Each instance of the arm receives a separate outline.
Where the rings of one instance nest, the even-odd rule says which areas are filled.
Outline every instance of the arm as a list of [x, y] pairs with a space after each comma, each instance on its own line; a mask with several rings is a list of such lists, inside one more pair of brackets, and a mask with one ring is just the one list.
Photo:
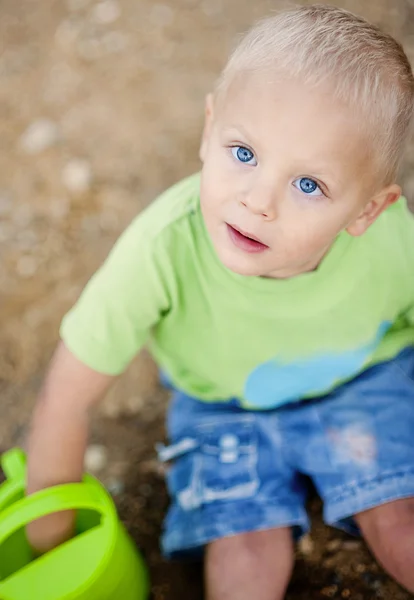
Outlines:
[[[169, 229], [165, 227], [165, 238], [157, 233], [164, 214], [169, 214], [170, 197], [167, 195], [161, 204], [156, 203], [133, 221], [118, 240], [104, 263], [89, 281], [76, 304], [63, 319], [60, 332], [63, 341], [57, 349], [35, 409], [29, 442], [28, 475], [28, 494], [55, 484], [78, 481], [82, 478], [84, 457], [88, 434], [90, 412], [103, 396], [116, 376], [122, 374], [145, 343], [149, 332], [170, 309], [170, 290], [175, 274], [171, 249]], [[36, 550], [44, 551], [69, 538], [73, 530], [74, 516], [71, 512], [48, 516], [28, 526], [29, 540]]]
[[[28, 494], [32, 493], [46, 487], [64, 483], [80, 481], [84, 471], [84, 458], [88, 436], [90, 411], [99, 401], [114, 380], [113, 376], [105, 375], [91, 369], [79, 361], [61, 342], [54, 355], [34, 412], [29, 439], [28, 458]], [[43, 553], [69, 538], [73, 532], [74, 516], [73, 512], [61, 512], [38, 520], [28, 526], [28, 538], [35, 550]]]

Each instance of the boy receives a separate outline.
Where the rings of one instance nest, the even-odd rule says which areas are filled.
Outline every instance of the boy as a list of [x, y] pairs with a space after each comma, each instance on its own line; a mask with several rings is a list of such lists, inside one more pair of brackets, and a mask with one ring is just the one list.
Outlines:
[[[362, 534], [379, 561], [407, 590], [414, 591], [414, 223], [395, 180], [413, 110], [414, 80], [408, 60], [398, 42], [349, 12], [327, 6], [307, 6], [276, 15], [256, 25], [235, 50], [206, 106], [206, 120], [201, 148], [202, 172], [171, 188], [131, 224], [62, 324], [61, 338], [35, 412], [29, 448], [29, 491], [81, 478], [90, 410], [146, 341], [175, 391], [167, 419], [171, 446], [160, 448], [160, 460], [172, 462], [167, 481], [172, 498], [162, 545], [167, 556], [205, 552], [206, 592], [208, 600], [283, 599], [293, 564], [293, 538], [307, 530], [304, 473], [312, 478], [324, 502], [326, 522]], [[65, 513], [34, 524], [28, 529], [31, 542], [41, 551], [69, 536], [74, 516]]]

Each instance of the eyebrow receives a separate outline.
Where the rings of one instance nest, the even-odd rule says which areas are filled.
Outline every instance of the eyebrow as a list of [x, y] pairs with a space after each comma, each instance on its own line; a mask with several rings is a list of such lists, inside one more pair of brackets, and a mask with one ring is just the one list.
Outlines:
[[245, 130], [243, 126], [239, 125], [231, 125], [223, 128], [223, 132], [227, 134], [237, 134], [235, 133], [241, 134], [241, 136], [252, 140], [252, 145], [255, 145], [254, 138], [254, 136], [252, 136]]
[[308, 173], [311, 175], [325, 183], [327, 180], [329, 183], [329, 189], [339, 187], [344, 185], [344, 182], [343, 182], [335, 176], [329, 171], [323, 169], [322, 165], [319, 166], [322, 168], [314, 168]]

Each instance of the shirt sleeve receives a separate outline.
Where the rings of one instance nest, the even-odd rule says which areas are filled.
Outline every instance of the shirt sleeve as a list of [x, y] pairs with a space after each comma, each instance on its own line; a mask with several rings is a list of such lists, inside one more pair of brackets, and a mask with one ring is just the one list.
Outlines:
[[146, 235], [146, 220], [139, 215], [118, 240], [105, 262], [88, 283], [76, 304], [63, 319], [60, 331], [61, 337], [68, 349], [82, 362], [96, 371], [111, 375], [117, 375], [124, 371], [130, 362], [145, 343], [150, 331], [169, 310], [170, 304], [166, 281], [163, 272], [166, 267], [166, 258], [167, 252], [163, 251], [162, 244]]

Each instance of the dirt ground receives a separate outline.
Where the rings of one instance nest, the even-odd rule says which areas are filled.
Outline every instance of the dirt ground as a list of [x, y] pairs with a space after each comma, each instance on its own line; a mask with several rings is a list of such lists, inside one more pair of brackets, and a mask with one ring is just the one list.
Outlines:
[[[199, 0], [103, 0], [0, 0], [0, 333], [0, 451], [24, 442], [29, 415], [46, 365], [57, 339], [60, 320], [126, 224], [165, 187], [199, 168], [197, 153], [204, 99], [238, 33], [243, 31], [255, 19], [285, 4], [281, 1]], [[150, 569], [153, 600], [196, 600], [202, 598], [201, 565], [166, 564], [159, 555], [158, 538], [167, 501], [162, 474], [155, 460], [154, 444], [163, 437], [163, 418], [168, 394], [159, 388], [153, 363], [143, 354], [115, 386], [94, 421], [92, 441], [108, 452], [99, 476], [114, 494], [121, 516], [144, 554]], [[314, 525], [310, 536], [298, 547], [298, 562], [288, 596], [289, 600], [335, 598], [404, 600], [410, 597], [377, 568], [364, 545], [322, 525], [319, 502], [313, 499], [311, 509]], [[403, 41], [410, 56], [414, 60], [414, 0], [344, 0], [338, 4], [367, 16]], [[414, 196], [414, 145], [410, 147], [401, 180], [409, 200]]]

